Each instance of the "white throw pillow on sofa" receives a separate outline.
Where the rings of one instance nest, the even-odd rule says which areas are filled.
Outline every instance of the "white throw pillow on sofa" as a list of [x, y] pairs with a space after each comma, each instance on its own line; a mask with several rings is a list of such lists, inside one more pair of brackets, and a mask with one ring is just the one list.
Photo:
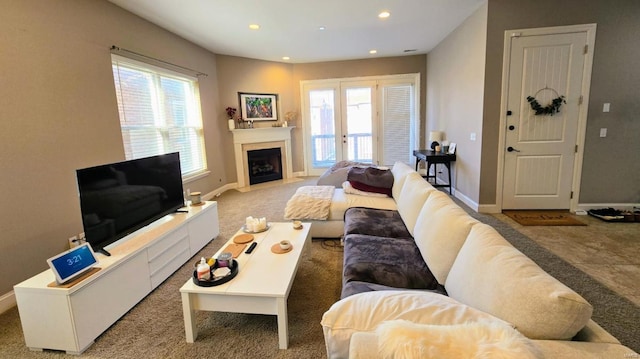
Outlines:
[[480, 222], [473, 218], [451, 200], [447, 194], [435, 190], [427, 199], [416, 221], [414, 232], [414, 237], [416, 244], [429, 268], [439, 283], [444, 284], [451, 268], [460, 250], [470, 231], [472, 226]]
[[569, 340], [587, 324], [591, 316], [593, 308], [585, 299], [550, 275], [509, 243], [494, 228], [481, 223], [473, 226], [452, 267], [445, 283], [445, 287], [450, 297], [468, 305], [491, 314], [515, 325], [520, 332], [532, 339]]
[[328, 358], [349, 358], [349, 347], [352, 334], [356, 332], [367, 332], [375, 330], [380, 323], [391, 320], [403, 319], [420, 324], [435, 324], [446, 325], [482, 321], [498, 321], [506, 325], [506, 323], [490, 315], [465, 305], [449, 297], [436, 293], [413, 290], [390, 291], [392, 290], [359, 293], [343, 299], [333, 304], [323, 316], [321, 323], [323, 329]]

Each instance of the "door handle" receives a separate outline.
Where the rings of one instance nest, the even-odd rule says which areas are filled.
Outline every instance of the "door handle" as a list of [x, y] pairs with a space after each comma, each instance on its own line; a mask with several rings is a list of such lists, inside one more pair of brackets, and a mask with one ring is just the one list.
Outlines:
[[510, 146], [507, 149], [508, 152], [520, 152], [520, 150], [518, 150]]
[[515, 127], [514, 125], [511, 125], [507, 128], [512, 131], [516, 128]]

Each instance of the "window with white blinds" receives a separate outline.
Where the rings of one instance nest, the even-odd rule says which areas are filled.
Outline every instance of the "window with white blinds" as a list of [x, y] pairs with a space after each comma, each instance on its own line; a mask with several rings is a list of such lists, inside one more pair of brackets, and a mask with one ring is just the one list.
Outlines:
[[206, 165], [198, 83], [196, 78], [116, 55], [112, 55], [112, 66], [126, 160], [179, 151], [183, 178], [197, 175], [206, 171]]
[[380, 160], [382, 164], [391, 166], [397, 161], [411, 164], [413, 149], [417, 148], [415, 138], [415, 122], [412, 115], [415, 107], [413, 99], [414, 98], [413, 87], [411, 84], [403, 84], [389, 85], [381, 84], [381, 109], [382, 115], [380, 119], [382, 123], [381, 149], [382, 155]]

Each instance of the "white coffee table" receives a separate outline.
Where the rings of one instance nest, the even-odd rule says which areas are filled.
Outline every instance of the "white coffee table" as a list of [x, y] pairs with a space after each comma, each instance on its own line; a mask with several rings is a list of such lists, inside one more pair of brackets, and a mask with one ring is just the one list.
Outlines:
[[[303, 223], [303, 228], [299, 230], [294, 230], [291, 223], [270, 223], [270, 228], [265, 232], [253, 234], [257, 246], [251, 254], [243, 253], [236, 259], [239, 265], [239, 271], [236, 277], [224, 284], [212, 287], [204, 287], [194, 284], [191, 278], [180, 288], [182, 299], [186, 338], [187, 342], [193, 343], [197, 336], [196, 311], [211, 311], [277, 315], [279, 343], [279, 349], [288, 349], [288, 339], [287, 299], [300, 262], [303, 250], [310, 250], [311, 237], [310, 232], [311, 223]], [[271, 251], [272, 245], [286, 239], [290, 241], [293, 247], [291, 251], [283, 254], [276, 254]], [[229, 244], [233, 241], [234, 236], [245, 232], [241, 230], [229, 239], [214, 256], [215, 258]]]

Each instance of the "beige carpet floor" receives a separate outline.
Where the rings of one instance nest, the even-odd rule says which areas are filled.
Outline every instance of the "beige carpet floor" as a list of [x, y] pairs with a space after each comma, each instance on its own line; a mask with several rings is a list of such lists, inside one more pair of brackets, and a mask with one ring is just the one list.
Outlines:
[[[342, 253], [338, 241], [313, 241], [311, 254], [304, 257], [294, 281], [288, 302], [289, 316], [289, 350], [278, 350], [277, 321], [276, 316], [223, 313], [198, 312], [197, 319], [199, 335], [195, 343], [186, 343], [179, 288], [191, 277], [194, 261], [204, 255], [212, 256], [241, 226], [248, 215], [266, 217], [270, 221], [283, 221], [285, 203], [300, 185], [315, 183], [316, 177], [306, 181], [282, 185], [275, 191], [267, 187], [245, 193], [229, 190], [217, 198], [221, 231], [220, 236], [213, 241], [104, 333], [79, 357], [101, 359], [130, 358], [325, 358], [326, 354], [320, 321], [323, 313], [339, 299], [341, 287], [340, 278], [342, 263]], [[17, 310], [16, 307], [0, 316], [0, 358], [34, 358], [43, 359], [69, 357], [65, 353], [52, 351], [32, 352], [25, 346]]]

